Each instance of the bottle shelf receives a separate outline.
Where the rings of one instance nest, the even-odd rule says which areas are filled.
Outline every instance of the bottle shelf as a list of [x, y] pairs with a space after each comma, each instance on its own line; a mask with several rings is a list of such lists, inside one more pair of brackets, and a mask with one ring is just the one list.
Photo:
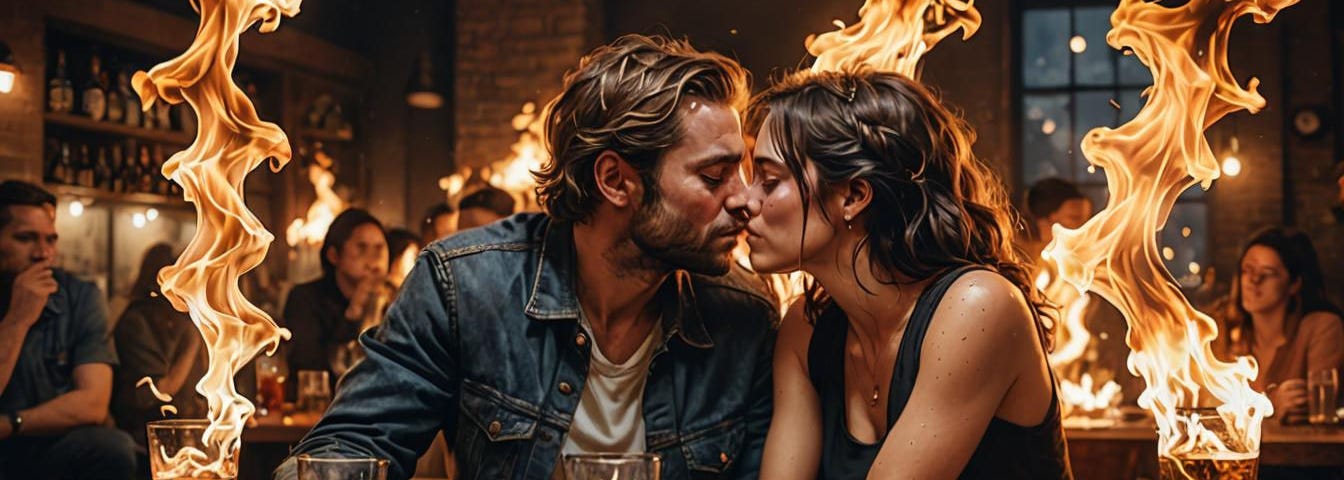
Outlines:
[[149, 129], [122, 124], [95, 120], [79, 115], [64, 113], [46, 112], [44, 116], [45, 123], [83, 131], [133, 138], [161, 144], [183, 147], [190, 145], [196, 135], [178, 131]]

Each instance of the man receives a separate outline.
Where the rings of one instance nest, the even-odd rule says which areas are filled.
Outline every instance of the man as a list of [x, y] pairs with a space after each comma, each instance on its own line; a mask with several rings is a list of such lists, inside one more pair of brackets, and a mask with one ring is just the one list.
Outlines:
[[110, 344], [104, 300], [96, 287], [54, 267], [57, 252], [55, 222], [56, 197], [34, 185], [17, 181], [0, 182], [0, 387], [0, 479], [128, 479], [135, 473], [134, 443], [129, 435], [106, 425], [116, 359]]
[[[547, 108], [547, 139], [553, 159], [537, 172], [545, 214], [522, 214], [433, 243], [420, 258], [381, 326], [360, 338], [368, 357], [346, 375], [329, 411], [293, 454], [385, 458], [391, 462], [389, 479], [409, 478], [416, 458], [441, 429], [452, 444], [462, 478], [543, 479], [562, 477], [562, 453], [656, 453], [662, 457], [662, 478], [756, 478], [771, 407], [771, 354], [778, 308], [735, 266], [730, 253], [744, 224], [745, 189], [737, 171], [744, 152], [738, 112], [748, 94], [744, 69], [720, 55], [698, 52], [685, 42], [631, 35], [592, 51], [565, 79], [563, 92]], [[276, 479], [295, 479], [293, 458], [277, 471]]]
[[[320, 253], [322, 276], [316, 280], [293, 287], [286, 301], [281, 321], [292, 332], [292, 340], [285, 348], [290, 372], [305, 370], [329, 371], [329, 381], [333, 382], [362, 356], [355, 341], [363, 330], [377, 323], [389, 292], [386, 283], [389, 260], [385, 233], [382, 224], [367, 211], [360, 209], [346, 209], [333, 220], [326, 233]], [[292, 399], [295, 392], [294, 382], [288, 382], [287, 393]]]
[[421, 235], [425, 245], [446, 237], [455, 231], [456, 217], [456, 210], [446, 202], [441, 202], [429, 207], [421, 221]]
[[1080, 228], [1093, 214], [1093, 203], [1074, 183], [1058, 178], [1052, 177], [1039, 180], [1030, 187], [1027, 194], [1027, 205], [1033, 228], [1030, 237], [1031, 245], [1028, 250], [1028, 254], [1035, 255], [1048, 245], [1053, 238], [1052, 226], [1057, 223], [1066, 228], [1075, 229]]
[[513, 196], [503, 190], [487, 185], [462, 198], [458, 208], [457, 231], [460, 231], [488, 224], [510, 215], [514, 212], [516, 202]]

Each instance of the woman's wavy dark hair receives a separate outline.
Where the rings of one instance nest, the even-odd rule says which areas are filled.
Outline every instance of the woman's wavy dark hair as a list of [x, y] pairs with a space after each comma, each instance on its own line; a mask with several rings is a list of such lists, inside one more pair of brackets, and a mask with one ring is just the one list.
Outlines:
[[1283, 333], [1291, 341], [1295, 336], [1301, 320], [1306, 314], [1323, 311], [1340, 315], [1340, 310], [1327, 299], [1322, 272], [1316, 251], [1310, 239], [1306, 234], [1294, 229], [1274, 226], [1262, 229], [1251, 236], [1244, 246], [1238, 259], [1236, 275], [1232, 278], [1231, 291], [1223, 312], [1223, 318], [1225, 334], [1219, 336], [1224, 348], [1235, 355], [1252, 355], [1251, 348], [1255, 340], [1254, 324], [1251, 320], [1251, 315], [1241, 304], [1241, 262], [1251, 247], [1262, 246], [1275, 250], [1281, 260], [1291, 281], [1302, 281], [1298, 293], [1289, 300]]
[[[1031, 281], [1025, 255], [1014, 246], [1014, 227], [1019, 220], [1001, 183], [988, 167], [976, 159], [971, 150], [975, 133], [924, 86], [898, 74], [860, 69], [841, 72], [801, 72], [787, 76], [753, 100], [747, 123], [755, 132], [767, 127], [779, 143], [781, 158], [799, 185], [805, 223], [813, 199], [829, 195], [834, 187], [860, 178], [871, 185], [873, 200], [860, 219], [869, 232], [850, 255], [856, 263], [863, 247], [869, 247], [868, 259], [874, 271], [889, 275], [897, 273], [921, 281], [964, 265], [981, 265], [996, 271], [1019, 288], [1034, 311], [1043, 345], [1050, 346], [1053, 310]], [[805, 309], [808, 320], [815, 321], [831, 299], [815, 281], [807, 286]], [[807, 173], [809, 164], [816, 169], [816, 180]]]
[[136, 279], [129, 292], [129, 300], [133, 301], [150, 298], [159, 293], [158, 273], [163, 268], [173, 264], [178, 259], [171, 244], [163, 243], [156, 243], [145, 251]]

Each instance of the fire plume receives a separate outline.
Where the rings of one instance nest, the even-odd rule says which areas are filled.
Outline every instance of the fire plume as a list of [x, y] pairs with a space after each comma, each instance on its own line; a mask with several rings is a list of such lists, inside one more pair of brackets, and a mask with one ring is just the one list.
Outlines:
[[[1229, 364], [1214, 358], [1209, 344], [1218, 334], [1215, 321], [1192, 307], [1164, 267], [1155, 241], [1180, 193], [1199, 183], [1206, 189], [1220, 173], [1218, 164], [1203, 131], [1229, 113], [1244, 109], [1254, 113], [1266, 105], [1253, 78], [1246, 89], [1239, 86], [1226, 61], [1230, 29], [1238, 17], [1249, 14], [1256, 23], [1266, 23], [1297, 0], [1192, 0], [1176, 8], [1139, 0], [1122, 0], [1111, 18], [1113, 27], [1106, 40], [1113, 47], [1131, 52], [1151, 70], [1155, 84], [1145, 92], [1148, 102], [1133, 120], [1115, 129], [1103, 127], [1088, 132], [1081, 149], [1092, 165], [1104, 168], [1110, 194], [1107, 207], [1076, 231], [1054, 226], [1054, 240], [1045, 253], [1057, 263], [1061, 276], [1080, 289], [1090, 289], [1117, 307], [1128, 321], [1129, 370], [1145, 380], [1146, 388], [1137, 401], [1154, 414], [1159, 432], [1159, 455], [1172, 459], [1179, 456], [1258, 453], [1261, 420], [1273, 411], [1267, 397], [1250, 389], [1249, 382], [1259, 371], [1254, 360], [1245, 356]], [[1202, 430], [1197, 414], [1183, 413], [1178, 408], [1214, 406], [1231, 436], [1223, 439]]]
[[866, 64], [878, 71], [896, 72], [916, 80], [920, 59], [942, 39], [961, 28], [963, 40], [970, 38], [979, 28], [981, 17], [972, 0], [867, 0], [859, 11], [860, 21], [847, 27], [840, 23], [838, 30], [811, 36], [805, 42], [807, 50], [816, 58], [812, 71], [838, 71]]
[[308, 179], [314, 185], [315, 195], [314, 201], [309, 207], [304, 218], [295, 218], [286, 230], [286, 241], [291, 246], [296, 246], [301, 242], [315, 246], [321, 243], [330, 225], [338, 214], [345, 208], [345, 203], [334, 190], [335, 176], [327, 167], [333, 163], [324, 151], [318, 150], [315, 156], [317, 161], [308, 166]]
[[195, 141], [185, 150], [176, 153], [164, 164], [162, 173], [183, 187], [185, 199], [196, 206], [197, 232], [175, 264], [163, 269], [158, 276], [162, 291], [175, 309], [187, 312], [200, 330], [209, 353], [209, 368], [195, 390], [207, 398], [209, 426], [204, 432], [204, 444], [221, 452], [215, 459], [196, 449], [183, 449], [171, 461], [175, 471], [156, 473], [187, 477], [212, 476], [232, 478], [241, 432], [254, 407], [246, 398], [238, 394], [232, 382], [235, 373], [263, 349], [271, 352], [290, 334], [240, 293], [238, 278], [261, 263], [274, 237], [248, 209], [243, 198], [245, 175], [269, 158], [272, 171], [278, 171], [292, 158], [288, 138], [276, 124], [261, 121], [251, 101], [232, 80], [232, 71], [237, 61], [239, 36], [259, 21], [262, 34], [276, 30], [282, 15], [291, 17], [299, 12], [300, 0], [193, 0], [201, 19], [195, 39], [182, 55], [135, 75], [132, 83], [146, 110], [156, 101], [189, 104], [199, 118]]

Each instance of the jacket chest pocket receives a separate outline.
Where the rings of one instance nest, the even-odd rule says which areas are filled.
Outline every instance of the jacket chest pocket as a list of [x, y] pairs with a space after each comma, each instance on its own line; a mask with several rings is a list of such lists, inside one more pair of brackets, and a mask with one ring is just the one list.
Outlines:
[[716, 477], [729, 471], [736, 462], [737, 456], [741, 454], [746, 432], [744, 422], [732, 420], [687, 436], [692, 440], [685, 441], [682, 446], [682, 452], [686, 459], [688, 468], [696, 478], [703, 477]]
[[525, 402], [507, 396], [487, 386], [464, 379], [461, 390], [460, 413], [463, 419], [458, 429], [459, 461], [471, 465], [463, 465], [464, 478], [473, 478], [471, 472], [475, 472], [475, 478], [509, 478], [514, 476], [513, 468], [520, 458], [526, 458], [534, 444], [533, 439], [538, 427], [537, 415], [532, 413]]

